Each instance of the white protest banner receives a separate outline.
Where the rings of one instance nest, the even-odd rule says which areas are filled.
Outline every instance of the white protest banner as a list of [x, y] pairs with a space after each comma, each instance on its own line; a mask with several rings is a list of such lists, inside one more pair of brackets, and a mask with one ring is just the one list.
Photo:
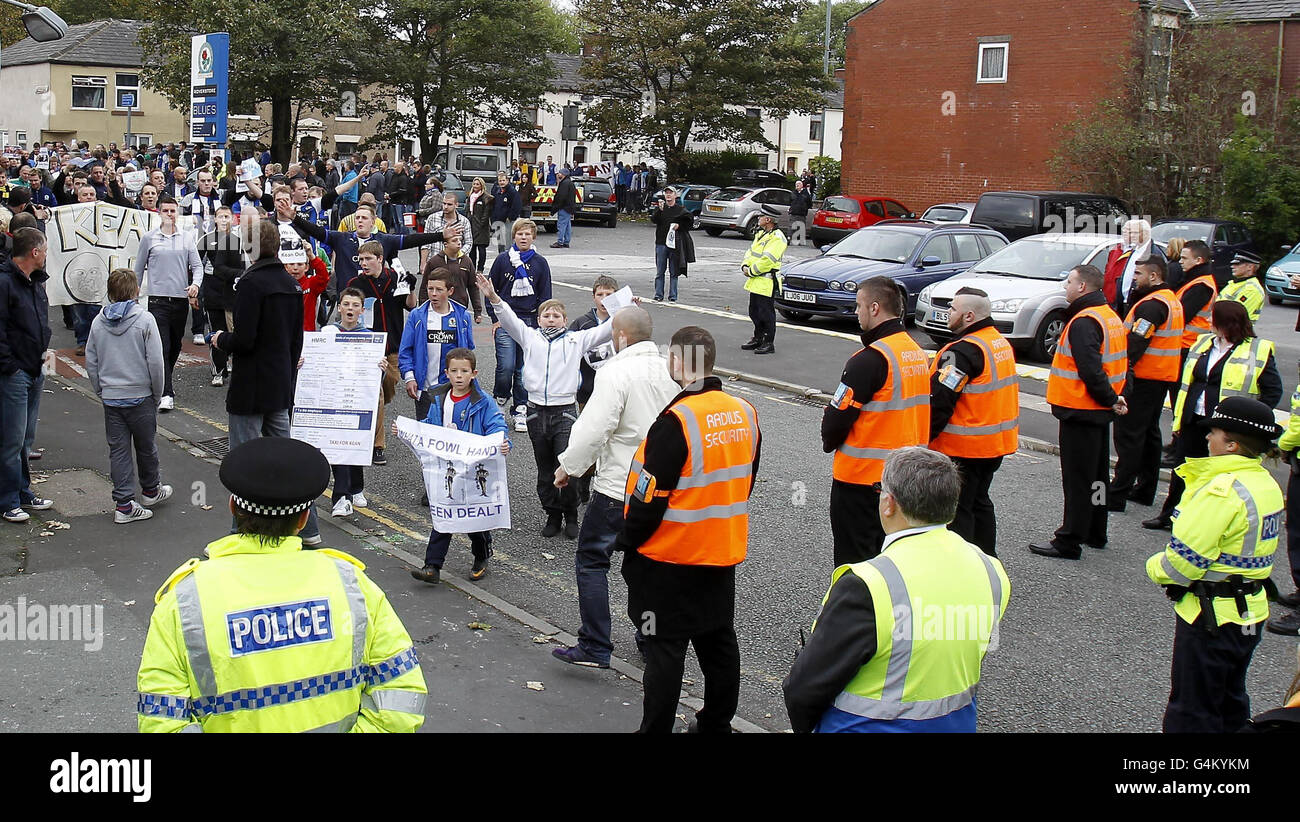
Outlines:
[[605, 296], [602, 300], [602, 306], [608, 315], [612, 316], [625, 308], [630, 307], [635, 304], [633, 298], [633, 293], [630, 286], [625, 286], [619, 290]]
[[127, 172], [123, 174], [123, 180], [126, 190], [126, 194], [130, 197], [134, 197], [138, 195], [148, 180], [148, 172], [143, 170]]
[[241, 181], [256, 180], [262, 176], [262, 169], [257, 159], [251, 158], [243, 161], [240, 165], [238, 171], [238, 179]]
[[398, 437], [410, 447], [421, 463], [430, 505], [432, 523], [441, 533], [471, 533], [511, 527], [505, 457], [500, 450], [505, 434], [481, 436], [450, 428], [432, 425], [401, 416], [397, 421]]
[[382, 373], [377, 365], [385, 356], [386, 334], [370, 332], [336, 332], [305, 333], [302, 352], [304, 363], [298, 374], [291, 420], [291, 436], [317, 447], [332, 465], [370, 465], [372, 461], [375, 429]]
[[579, 167], [585, 171], [586, 176], [609, 178], [613, 176], [616, 172], [615, 164], [611, 161], [606, 161], [598, 163], [586, 164]]
[[81, 303], [102, 304], [106, 299], [108, 273], [117, 268], [133, 268], [141, 236], [158, 227], [161, 219], [156, 213], [99, 202], [60, 206], [53, 209], [46, 225], [48, 252], [46, 270], [50, 278], [46, 285], [49, 304], [53, 306]]

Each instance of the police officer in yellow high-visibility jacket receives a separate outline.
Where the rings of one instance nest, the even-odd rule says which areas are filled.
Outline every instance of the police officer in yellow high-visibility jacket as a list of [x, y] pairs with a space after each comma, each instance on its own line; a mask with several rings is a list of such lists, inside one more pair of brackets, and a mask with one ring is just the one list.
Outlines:
[[712, 375], [717, 345], [707, 330], [689, 325], [672, 335], [668, 371], [683, 389], [655, 420], [633, 458], [625, 486], [625, 522], [614, 548], [624, 552], [622, 572], [628, 588], [628, 614], [639, 630], [645, 663], [642, 732], [667, 733], [673, 729], [688, 644], [693, 645], [705, 680], [705, 703], [692, 726], [702, 732], [729, 732], [739, 697], [739, 653], [734, 626], [735, 567], [747, 557], [748, 501], [757, 471], [761, 446], [756, 410], [746, 401], [724, 393], [721, 381]]
[[1011, 587], [1002, 564], [944, 527], [955, 513], [962, 479], [955, 465], [943, 454], [916, 447], [897, 450], [888, 458], [882, 476], [879, 515], [888, 535], [879, 557], [837, 568], [810, 637], [783, 684], [787, 710], [795, 732], [974, 732], [976, 728], [976, 693], [984, 653], [997, 643], [998, 626], [1009, 601]]
[[1107, 302], [1102, 291], [1103, 273], [1092, 265], [1079, 265], [1070, 271], [1064, 286], [1069, 304], [1066, 325], [1059, 339], [1047, 385], [1047, 401], [1059, 423], [1059, 446], [1064, 501], [1062, 522], [1049, 544], [1031, 543], [1029, 550], [1045, 557], [1079, 560], [1084, 543], [1100, 550], [1107, 544], [1107, 515], [1106, 494], [1109, 478], [1109, 427], [1114, 417], [1128, 412], [1124, 395], [1127, 369], [1127, 344], [1124, 326]]
[[773, 344], [776, 328], [776, 318], [774, 302], [775, 291], [780, 288], [779, 272], [783, 255], [788, 245], [787, 238], [776, 225], [776, 210], [769, 206], [763, 205], [756, 234], [742, 261], [742, 272], [746, 278], [744, 287], [750, 294], [749, 315], [754, 325], [754, 334], [752, 339], [740, 347], [744, 350], [752, 350], [757, 354], [774, 354]]
[[231, 492], [231, 507], [239, 532], [208, 545], [209, 561], [190, 560], [172, 575], [158, 592], [138, 675], [138, 726], [144, 732], [290, 732], [313, 731], [356, 732], [413, 731], [422, 725], [427, 688], [410, 638], [382, 591], [364, 573], [360, 561], [330, 548], [305, 552], [297, 535], [308, 508], [327, 486], [331, 470], [323, 455], [309, 444], [288, 438], [263, 438], [235, 448], [221, 464], [221, 481]]
[[1172, 536], [1166, 548], [1148, 559], [1145, 568], [1150, 579], [1163, 587], [1175, 603], [1176, 623], [1171, 674], [1172, 686], [1162, 728], [1169, 733], [1222, 733], [1239, 731], [1251, 716], [1245, 682], [1250, 659], [1261, 638], [1259, 627], [1269, 616], [1266, 588], [1283, 520], [1282, 491], [1259, 459], [1282, 430], [1275, 422], [1270, 408], [1255, 399], [1237, 396], [1220, 401], [1208, 421], [1209, 457], [1190, 459], [1176, 469], [1188, 485], [1175, 517]]
[[1258, 269], [1262, 259], [1256, 254], [1246, 250], [1239, 250], [1230, 262], [1232, 279], [1223, 286], [1218, 295], [1218, 299], [1235, 300], [1245, 306], [1252, 323], [1259, 320], [1266, 298], [1266, 294], [1257, 277]]

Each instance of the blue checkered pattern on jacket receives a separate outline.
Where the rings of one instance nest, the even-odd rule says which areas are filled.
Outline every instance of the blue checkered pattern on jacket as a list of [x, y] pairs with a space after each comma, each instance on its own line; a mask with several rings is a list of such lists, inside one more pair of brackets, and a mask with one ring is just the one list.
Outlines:
[[1214, 561], [1201, 555], [1191, 548], [1176, 538], [1171, 538], [1170, 545], [1178, 555], [1196, 567], [1203, 569], [1208, 569]]

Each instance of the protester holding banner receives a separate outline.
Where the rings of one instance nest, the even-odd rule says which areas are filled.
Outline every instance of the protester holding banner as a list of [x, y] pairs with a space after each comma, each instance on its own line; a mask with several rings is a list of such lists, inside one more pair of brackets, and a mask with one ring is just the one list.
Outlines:
[[159, 211], [162, 221], [160, 227], [145, 234], [140, 240], [134, 269], [144, 291], [149, 294], [149, 311], [155, 316], [163, 343], [165, 363], [165, 390], [158, 409], [164, 413], [175, 408], [172, 374], [184, 340], [187, 313], [190, 307], [198, 308], [198, 296], [203, 279], [204, 271], [193, 232], [183, 230], [178, 226], [179, 206], [174, 198], [163, 194], [159, 201]]

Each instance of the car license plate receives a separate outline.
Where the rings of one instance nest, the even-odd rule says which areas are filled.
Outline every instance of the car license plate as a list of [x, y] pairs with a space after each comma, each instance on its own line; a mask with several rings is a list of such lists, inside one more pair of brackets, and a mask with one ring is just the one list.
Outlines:
[[831, 217], [827, 217], [824, 221], [828, 224], [833, 224], [838, 225], [843, 223], [845, 221], [841, 218]]
[[718, 213], [723, 211], [725, 207], [713, 205], [708, 205], [707, 210], [711, 212]]
[[583, 207], [582, 210], [585, 213], [600, 213], [600, 207]]
[[816, 303], [816, 295], [793, 292], [786, 290], [783, 294], [784, 299], [791, 302], [808, 303]]
[[950, 312], [946, 310], [933, 310], [933, 321], [940, 323], [947, 323]]

